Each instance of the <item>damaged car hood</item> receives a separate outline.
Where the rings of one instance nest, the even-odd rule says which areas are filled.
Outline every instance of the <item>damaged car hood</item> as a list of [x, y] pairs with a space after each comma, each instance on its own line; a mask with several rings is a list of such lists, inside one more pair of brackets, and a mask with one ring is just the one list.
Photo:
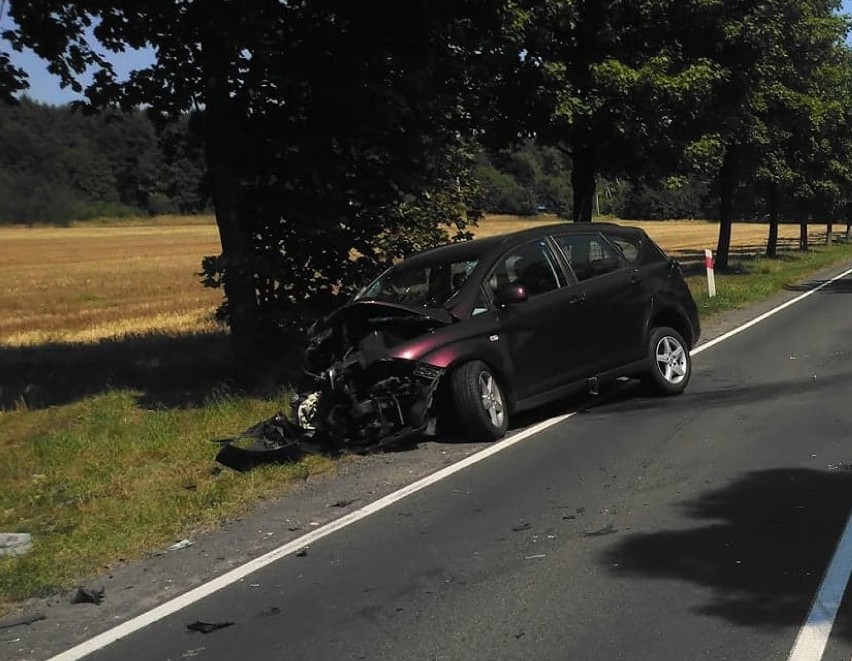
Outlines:
[[311, 329], [306, 355], [309, 371], [315, 373], [323, 371], [352, 352], [358, 350], [369, 352], [374, 360], [380, 356], [373, 356], [380, 345], [386, 350], [438, 328], [454, 323], [457, 319], [447, 309], [412, 306], [373, 299], [358, 299], [336, 311]]

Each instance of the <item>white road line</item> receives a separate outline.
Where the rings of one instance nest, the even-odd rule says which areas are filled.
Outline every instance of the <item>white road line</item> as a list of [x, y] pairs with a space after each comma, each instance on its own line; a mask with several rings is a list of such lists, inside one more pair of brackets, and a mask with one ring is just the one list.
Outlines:
[[823, 656], [835, 619], [852, 571], [852, 516], [850, 516], [832, 559], [824, 576], [805, 623], [798, 633], [794, 646], [787, 661], [819, 661]]
[[54, 657], [48, 661], [75, 661], [188, 606], [234, 583], [284, 557], [333, 533], [373, 514], [425, 488], [475, 464], [575, 415], [571, 412], [546, 420], [509, 437], [375, 501], [238, 567], [163, 604], [76, 646]]
[[841, 279], [846, 276], [852, 274], [852, 269], [849, 269], [794, 298], [764, 313], [744, 324], [714, 339], [695, 347], [690, 353], [694, 356], [754, 326], [783, 310], [803, 300], [836, 281]]
[[[543, 421], [492, 445], [487, 448], [400, 489], [244, 564], [220, 576], [53, 657], [47, 661], [75, 661], [95, 652], [228, 586], [288, 555], [358, 521], [384, 509], [397, 502], [423, 489], [494, 455], [536, 434], [575, 416], [575, 411]], [[852, 273], [851, 268], [811, 290], [708, 342], [693, 349], [691, 354], [695, 355], [757, 324], [778, 312], [802, 300], [831, 283]], [[793, 661], [810, 661], [811, 657], [802, 657]]]

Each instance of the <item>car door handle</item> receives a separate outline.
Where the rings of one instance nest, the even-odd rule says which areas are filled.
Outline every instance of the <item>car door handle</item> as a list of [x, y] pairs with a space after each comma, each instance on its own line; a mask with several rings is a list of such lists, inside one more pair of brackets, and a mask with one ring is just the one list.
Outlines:
[[586, 293], [585, 293], [571, 297], [568, 301], [569, 305], [579, 305], [585, 303], [587, 299]]

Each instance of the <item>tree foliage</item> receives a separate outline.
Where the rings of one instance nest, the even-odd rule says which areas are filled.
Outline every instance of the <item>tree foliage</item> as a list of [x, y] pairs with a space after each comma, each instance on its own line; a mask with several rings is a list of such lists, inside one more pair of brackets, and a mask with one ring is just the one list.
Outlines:
[[669, 147], [668, 127], [673, 113], [679, 108], [697, 103], [719, 74], [717, 65], [703, 58], [685, 59], [669, 16], [676, 2], [609, 0], [551, 0], [547, 2], [519, 1], [518, 6], [516, 38], [508, 47], [516, 52], [513, 70], [499, 80], [498, 109], [492, 113], [492, 133], [499, 142], [525, 135], [558, 148], [570, 156], [574, 221], [590, 221], [597, 177], [646, 172], [649, 164], [660, 166]]
[[[453, 189], [466, 191], [470, 162], [462, 141], [471, 119], [462, 100], [479, 86], [471, 68], [484, 52], [480, 45], [497, 26], [499, 6], [466, 1], [454, 3], [354, 3], [327, 1], [295, 3], [261, 0], [248, 7], [227, 0], [79, 2], [12, 0], [10, 12], [20, 28], [7, 35], [15, 46], [28, 46], [47, 59], [68, 85], [78, 85], [75, 78], [87, 65], [97, 68], [93, 84], [84, 91], [91, 106], [118, 105], [127, 110], [145, 104], [154, 121], [175, 119], [190, 111], [204, 148], [206, 168], [222, 244], [222, 255], [206, 261], [207, 283], [223, 285], [235, 349], [241, 365], [254, 365], [259, 345], [282, 323], [298, 318], [306, 302], [320, 309], [366, 274], [397, 257], [412, 243], [390, 237], [418, 233], [417, 245], [428, 245], [442, 236], [433, 229], [440, 221], [451, 227], [450, 234], [464, 233], [469, 195], [450, 194]], [[157, 62], [121, 82], [91, 43], [92, 39], [108, 50], [150, 46], [157, 51]]]

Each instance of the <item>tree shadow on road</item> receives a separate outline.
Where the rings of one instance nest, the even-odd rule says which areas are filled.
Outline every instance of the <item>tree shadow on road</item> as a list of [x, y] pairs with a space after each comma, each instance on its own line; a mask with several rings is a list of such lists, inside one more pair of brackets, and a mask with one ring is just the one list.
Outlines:
[[[683, 514], [697, 523], [692, 528], [631, 535], [607, 551], [600, 562], [616, 575], [665, 580], [676, 580], [709, 588], [712, 596], [695, 610], [702, 614], [721, 618], [736, 625], [770, 629], [801, 626], [842, 533], [852, 502], [852, 465], [839, 465], [830, 470], [784, 469], [752, 472], [725, 488], [704, 494], [680, 506]], [[838, 619], [833, 633], [852, 640], [852, 620]]]
[[852, 293], [852, 280], [846, 279], [832, 281], [826, 280], [812, 280], [802, 283], [789, 285], [784, 288], [789, 291], [801, 291], [801, 292], [813, 290], [817, 287], [825, 285], [818, 293], [847, 294]]

